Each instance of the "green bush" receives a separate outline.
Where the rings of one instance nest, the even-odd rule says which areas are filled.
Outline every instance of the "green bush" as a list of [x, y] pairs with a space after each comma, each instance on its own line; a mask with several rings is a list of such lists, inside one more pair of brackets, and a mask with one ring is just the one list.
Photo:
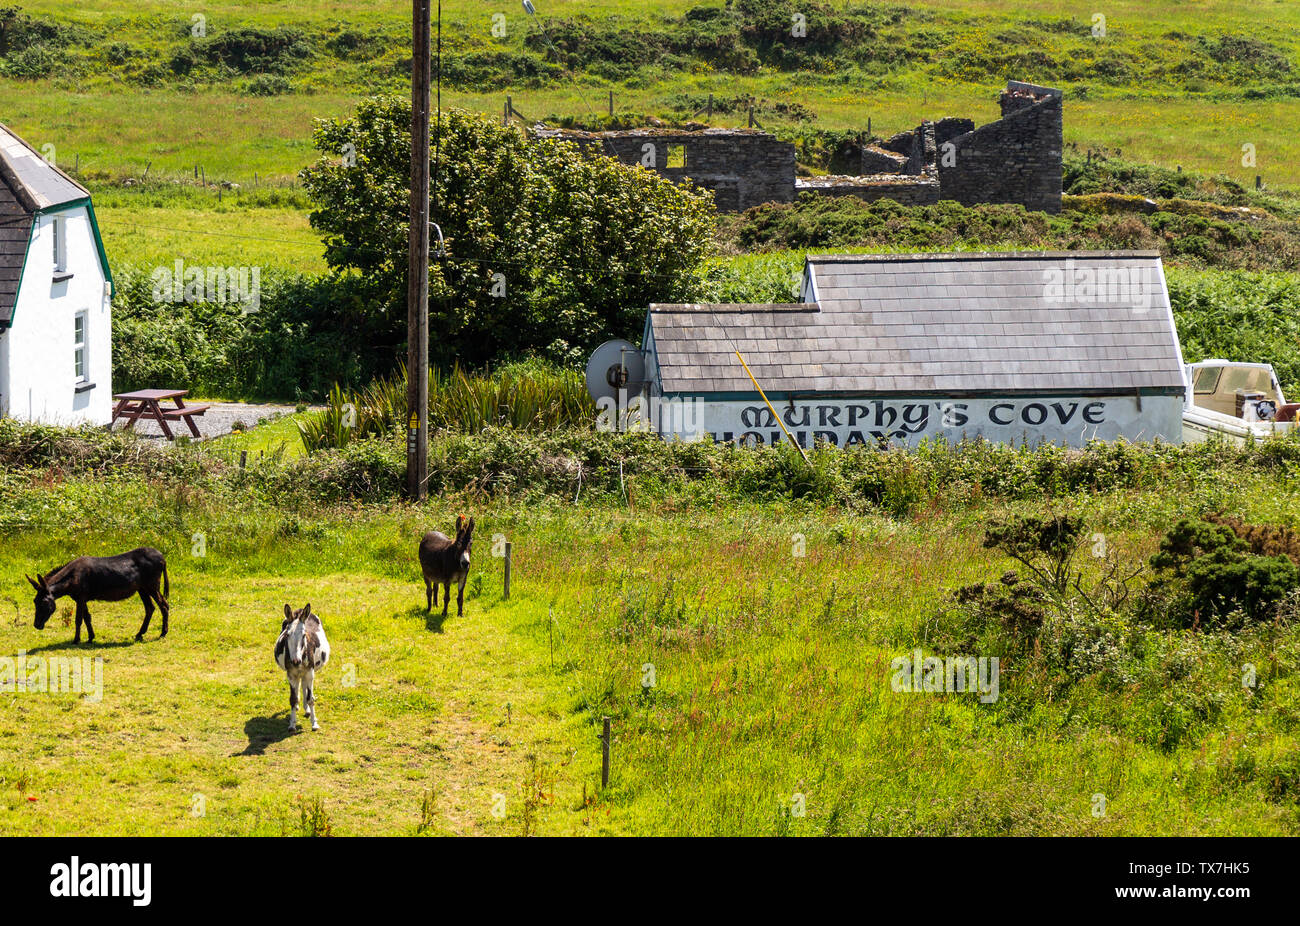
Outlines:
[[312, 43], [304, 32], [291, 26], [272, 29], [245, 26], [195, 40], [194, 47], [197, 56], [213, 65], [220, 65], [242, 74], [260, 73], [269, 74], [285, 74], [313, 55]]
[[34, 46], [16, 51], [6, 56], [0, 69], [6, 77], [22, 80], [35, 80], [47, 77], [56, 71], [64, 69], [68, 63], [68, 57], [57, 49], [44, 46]]
[[1263, 622], [1276, 618], [1280, 603], [1300, 584], [1300, 568], [1285, 555], [1262, 556], [1250, 553], [1248, 545], [1228, 525], [1183, 519], [1168, 532], [1149, 562], [1160, 577], [1154, 588], [1169, 597], [1168, 616], [1178, 627], [1239, 627], [1246, 623]]
[[[433, 192], [447, 255], [430, 262], [430, 324], [439, 333], [430, 346], [434, 365], [445, 368], [456, 362], [477, 366], [535, 353], [566, 364], [584, 360], [593, 347], [612, 336], [636, 336], [648, 303], [687, 301], [698, 285], [697, 272], [711, 244], [713, 213], [707, 197], [677, 186], [657, 174], [563, 143], [531, 141], [484, 115], [451, 108], [436, 127]], [[317, 121], [313, 140], [322, 157], [300, 174], [316, 205], [309, 220], [325, 238], [325, 259], [339, 275], [349, 275], [369, 292], [363, 310], [376, 326], [387, 325], [389, 343], [404, 336], [409, 215], [410, 99], [379, 97], [363, 100], [351, 118]], [[338, 154], [355, 150], [355, 162]]]
[[155, 293], [151, 267], [115, 266], [113, 381], [118, 391], [165, 386], [221, 396], [248, 398], [322, 398], [334, 383], [358, 384], [393, 370], [401, 346], [362, 309], [354, 279], [279, 273], [269, 269], [262, 279], [259, 310], [245, 313], [243, 304], [201, 301], [174, 302]]
[[292, 86], [288, 79], [278, 75], [262, 74], [254, 77], [245, 84], [244, 90], [247, 94], [255, 96], [274, 96], [291, 92]]

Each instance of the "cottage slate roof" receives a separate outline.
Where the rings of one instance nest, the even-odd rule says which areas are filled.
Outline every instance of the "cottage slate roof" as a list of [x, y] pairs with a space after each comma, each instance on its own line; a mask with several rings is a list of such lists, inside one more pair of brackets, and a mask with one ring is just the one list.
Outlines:
[[[817, 301], [788, 305], [651, 305], [646, 324], [646, 348], [652, 348], [663, 393], [755, 393], [734, 352], [738, 348], [766, 393], [782, 395], [808, 393], [941, 395], [1181, 393], [1184, 389], [1182, 359], [1158, 252], [1032, 252], [939, 254], [808, 256], [803, 290]], [[1104, 284], [1090, 290], [1081, 285], [1090, 279]]]
[[0, 328], [7, 327], [12, 320], [18, 289], [35, 215], [39, 212], [89, 197], [88, 191], [53, 165], [49, 164], [40, 154], [5, 126], [0, 125]]

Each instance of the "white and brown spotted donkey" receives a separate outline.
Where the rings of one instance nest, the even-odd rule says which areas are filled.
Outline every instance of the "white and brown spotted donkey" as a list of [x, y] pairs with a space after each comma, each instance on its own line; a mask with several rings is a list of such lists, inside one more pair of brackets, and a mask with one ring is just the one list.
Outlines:
[[274, 652], [276, 664], [286, 672], [290, 690], [289, 732], [295, 732], [297, 728], [297, 709], [299, 701], [299, 687], [302, 688], [304, 710], [310, 718], [313, 731], [320, 729], [315, 708], [314, 687], [314, 673], [325, 666], [330, 656], [330, 648], [320, 619], [311, 612], [310, 603], [296, 612], [286, 603], [284, 610], [285, 615]]

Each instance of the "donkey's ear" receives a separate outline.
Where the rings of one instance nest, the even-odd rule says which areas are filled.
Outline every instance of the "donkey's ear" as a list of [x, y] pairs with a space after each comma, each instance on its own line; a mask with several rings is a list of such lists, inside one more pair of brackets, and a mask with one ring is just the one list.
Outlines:
[[307, 603], [304, 608], [302, 614], [304, 619], [312, 616], [311, 607], [310, 603]]
[[468, 519], [465, 530], [467, 535], [472, 534], [475, 524], [474, 518], [472, 516]]
[[456, 532], [458, 536], [464, 528], [465, 522], [465, 516], [461, 514], [457, 516], [456, 527]]
[[[30, 584], [31, 584], [33, 588], [39, 591], [42, 587], [43, 583], [43, 580], [39, 582], [35, 579], [28, 575], [25, 575], [25, 577]], [[39, 579], [39, 573], [38, 576]]]
[[290, 605], [287, 602], [284, 607], [284, 611], [286, 619], [293, 619], [293, 611]]

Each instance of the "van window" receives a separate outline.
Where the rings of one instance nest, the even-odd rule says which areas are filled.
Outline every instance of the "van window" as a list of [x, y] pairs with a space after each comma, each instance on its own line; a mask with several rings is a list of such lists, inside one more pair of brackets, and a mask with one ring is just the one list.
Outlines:
[[1225, 367], [1223, 381], [1220, 391], [1227, 393], [1246, 392], [1261, 392], [1267, 394], [1272, 394], [1271, 383], [1267, 370], [1263, 369], [1243, 367]]
[[1197, 371], [1194, 381], [1194, 394], [1213, 394], [1223, 369], [1223, 367], [1204, 367]]

